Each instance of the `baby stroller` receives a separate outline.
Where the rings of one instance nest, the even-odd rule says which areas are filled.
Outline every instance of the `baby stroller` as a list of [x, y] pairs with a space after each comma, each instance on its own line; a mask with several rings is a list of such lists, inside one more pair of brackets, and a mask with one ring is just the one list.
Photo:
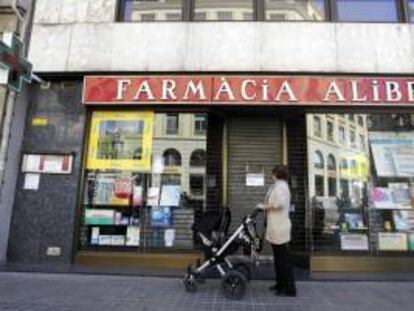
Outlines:
[[262, 210], [257, 208], [250, 214], [245, 216], [239, 227], [229, 236], [227, 234], [231, 219], [231, 214], [229, 208], [220, 213], [208, 212], [203, 215], [201, 219], [193, 228], [196, 236], [200, 238], [202, 247], [205, 257], [205, 263], [194, 268], [189, 266], [183, 280], [184, 285], [187, 292], [193, 292], [197, 291], [197, 285], [203, 283], [206, 273], [212, 269], [216, 269], [220, 273], [222, 290], [225, 297], [231, 299], [241, 299], [244, 295], [247, 282], [251, 279], [252, 272], [251, 269], [252, 263], [240, 262], [234, 264], [226, 257], [235, 253], [242, 246], [245, 255], [250, 255], [251, 262], [258, 263], [258, 256], [262, 247], [262, 240], [258, 235], [256, 231], [256, 217]]

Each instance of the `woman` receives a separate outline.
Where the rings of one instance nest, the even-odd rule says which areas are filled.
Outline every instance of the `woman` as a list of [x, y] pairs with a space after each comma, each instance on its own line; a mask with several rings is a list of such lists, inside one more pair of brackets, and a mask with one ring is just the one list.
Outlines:
[[266, 219], [267, 223], [266, 232], [266, 240], [271, 243], [273, 251], [276, 280], [276, 284], [269, 289], [274, 290], [276, 295], [296, 296], [296, 290], [295, 281], [289, 249], [289, 244], [291, 237], [291, 222], [289, 216], [289, 212], [291, 196], [288, 184], [288, 168], [284, 165], [277, 165], [272, 172], [272, 177], [275, 183], [269, 188], [264, 204], [258, 204], [258, 207], [264, 209], [266, 213]]

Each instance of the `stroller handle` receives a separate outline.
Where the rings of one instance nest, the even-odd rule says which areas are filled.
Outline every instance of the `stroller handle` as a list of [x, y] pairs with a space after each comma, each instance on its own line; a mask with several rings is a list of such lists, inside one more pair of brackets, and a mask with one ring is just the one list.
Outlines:
[[255, 208], [251, 214], [250, 213], [249, 217], [254, 219], [255, 218], [259, 215], [258, 214], [263, 212], [263, 209], [259, 208]]

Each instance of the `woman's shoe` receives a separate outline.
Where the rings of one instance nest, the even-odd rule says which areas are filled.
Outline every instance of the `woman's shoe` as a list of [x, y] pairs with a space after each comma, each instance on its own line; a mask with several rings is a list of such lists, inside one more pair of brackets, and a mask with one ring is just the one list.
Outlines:
[[271, 291], [278, 291], [281, 289], [276, 285], [272, 285], [274, 286], [270, 286], [268, 289]]
[[276, 290], [274, 294], [277, 296], [285, 296], [285, 295], [284, 291], [279, 289], [280, 290]]
[[288, 297], [296, 297], [297, 296], [296, 292], [284, 292], [284, 294]]

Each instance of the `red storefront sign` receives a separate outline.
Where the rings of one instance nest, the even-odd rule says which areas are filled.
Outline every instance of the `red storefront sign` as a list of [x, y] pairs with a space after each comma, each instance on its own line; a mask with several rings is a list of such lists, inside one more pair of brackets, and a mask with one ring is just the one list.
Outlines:
[[390, 106], [414, 106], [414, 79], [409, 78], [375, 77], [345, 77], [341, 76], [333, 77], [293, 76], [223, 76], [219, 75], [205, 76], [89, 76], [84, 79], [83, 104], [186, 104], [209, 105], [279, 105], [283, 106], [304, 105], [346, 105], [369, 106], [373, 105]]

